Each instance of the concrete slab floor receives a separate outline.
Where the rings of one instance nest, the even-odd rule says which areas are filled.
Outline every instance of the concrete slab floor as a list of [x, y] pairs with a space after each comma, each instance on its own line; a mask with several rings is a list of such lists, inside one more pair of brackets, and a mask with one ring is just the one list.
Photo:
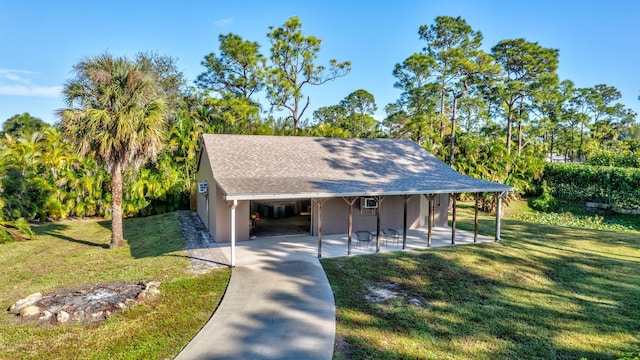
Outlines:
[[[306, 261], [318, 258], [318, 236], [302, 235], [288, 235], [286, 236], [259, 237], [254, 240], [240, 242], [236, 242], [236, 266], [244, 266], [262, 263], [266, 261], [284, 261], [299, 260]], [[348, 239], [347, 234], [337, 234], [333, 235], [323, 235], [321, 252], [322, 258], [328, 258], [348, 256]], [[427, 229], [412, 229], [407, 232], [407, 243], [404, 251], [413, 250], [427, 250]], [[451, 246], [451, 227], [433, 227], [432, 232], [432, 241], [431, 248]], [[352, 237], [351, 250], [351, 256], [363, 255], [376, 253], [376, 243], [375, 239], [368, 243], [359, 244], [354, 233]], [[381, 233], [380, 240], [380, 252], [402, 251], [402, 233], [397, 241], [388, 238], [384, 238]], [[473, 233], [457, 229], [455, 235], [455, 245], [462, 245], [473, 244]], [[217, 243], [220, 249], [230, 263], [230, 243]], [[478, 235], [477, 243], [488, 242], [493, 242], [495, 239], [486, 236]]]

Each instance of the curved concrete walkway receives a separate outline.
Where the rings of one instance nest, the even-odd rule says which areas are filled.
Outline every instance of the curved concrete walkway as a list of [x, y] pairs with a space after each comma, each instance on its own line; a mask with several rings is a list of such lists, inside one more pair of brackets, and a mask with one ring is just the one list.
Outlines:
[[333, 355], [335, 332], [335, 312], [334, 297], [326, 276], [318, 260], [306, 254], [291, 253], [285, 257], [265, 256], [269, 249], [247, 248], [237, 258], [244, 260], [233, 270], [228, 288], [220, 305], [208, 322], [176, 358], [180, 360], [195, 359], [331, 359]]

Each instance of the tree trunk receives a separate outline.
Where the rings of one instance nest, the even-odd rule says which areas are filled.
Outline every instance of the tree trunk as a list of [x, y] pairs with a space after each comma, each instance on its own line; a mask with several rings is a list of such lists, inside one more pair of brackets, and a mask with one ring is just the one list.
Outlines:
[[123, 189], [121, 164], [117, 161], [113, 168], [112, 173], [111, 187], [112, 197], [112, 234], [110, 246], [112, 249], [120, 247], [124, 245], [122, 219], [122, 199]]
[[513, 117], [513, 113], [510, 109], [507, 119], [507, 124], [506, 143], [507, 153], [510, 154], [511, 146], [512, 125]]
[[292, 117], [294, 130], [294, 134], [297, 134], [298, 130], [298, 123], [299, 121], [297, 111], [297, 109], [298, 105], [296, 101], [296, 107], [294, 111], [292, 113]]
[[518, 123], [518, 155], [521, 155], [522, 147], [522, 121], [521, 119]]
[[550, 141], [549, 154], [549, 158], [550, 162], [553, 162], [554, 141], [555, 136], [555, 132], [553, 129], [550, 133]]
[[581, 125], [581, 129], [579, 141], [578, 152], [578, 159], [581, 161], [583, 161], [583, 153], [582, 146], [583, 148], [584, 129], [584, 122], [582, 122]]
[[452, 115], [451, 120], [451, 126], [450, 149], [450, 155], [449, 164], [453, 169], [454, 163], [455, 140], [456, 114], [457, 116], [457, 105], [459, 97], [455, 97], [453, 103]]
[[[572, 162], [575, 160], [575, 143], [574, 145], [575, 139], [575, 134], [572, 127], [571, 135], [571, 139], [570, 150], [571, 158], [570, 158]], [[566, 162], [566, 159], [565, 160]]]
[[455, 139], [456, 120], [457, 114], [457, 108], [459, 99], [466, 95], [468, 91], [468, 84], [465, 79], [463, 91], [457, 94], [454, 94], [453, 103], [452, 115], [451, 120], [451, 127], [450, 150], [450, 165], [453, 169], [454, 163]]
[[517, 149], [519, 157], [521, 155], [522, 147], [522, 132], [523, 128], [522, 123], [523, 115], [522, 117], [523, 109], [523, 101], [524, 97], [520, 97], [520, 102], [518, 112], [518, 145]]
[[444, 122], [443, 120], [445, 116], [445, 107], [446, 95], [445, 82], [443, 77], [441, 87], [442, 85], [440, 113], [439, 122], [439, 128], [440, 138], [442, 139], [444, 135]]

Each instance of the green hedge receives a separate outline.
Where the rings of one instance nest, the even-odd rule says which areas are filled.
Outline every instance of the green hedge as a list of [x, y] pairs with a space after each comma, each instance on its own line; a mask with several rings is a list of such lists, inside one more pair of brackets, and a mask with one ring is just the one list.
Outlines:
[[592, 152], [586, 162], [587, 164], [597, 166], [606, 166], [627, 167], [640, 168], [640, 154], [636, 154], [636, 152], [630, 151], [617, 151], [600, 149]]
[[572, 202], [592, 202], [605, 203], [617, 208], [632, 209], [640, 209], [640, 169], [636, 168], [604, 167], [579, 164], [550, 163], [545, 165], [543, 178], [552, 190], [555, 196], [562, 200]]

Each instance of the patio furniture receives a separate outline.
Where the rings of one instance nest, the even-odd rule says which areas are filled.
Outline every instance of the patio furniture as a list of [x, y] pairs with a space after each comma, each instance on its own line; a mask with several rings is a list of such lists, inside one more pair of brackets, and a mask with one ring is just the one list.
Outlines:
[[356, 231], [356, 235], [358, 243], [357, 242], [357, 246], [358, 248], [361, 242], [366, 242], [367, 244], [367, 249], [369, 246], [369, 244], [372, 240], [372, 236], [371, 232], [367, 231]]
[[388, 246], [388, 241], [391, 239], [397, 248], [400, 236], [400, 235], [398, 231], [394, 229], [388, 228], [390, 229], [383, 230], [383, 233], [385, 242], [385, 246]]

